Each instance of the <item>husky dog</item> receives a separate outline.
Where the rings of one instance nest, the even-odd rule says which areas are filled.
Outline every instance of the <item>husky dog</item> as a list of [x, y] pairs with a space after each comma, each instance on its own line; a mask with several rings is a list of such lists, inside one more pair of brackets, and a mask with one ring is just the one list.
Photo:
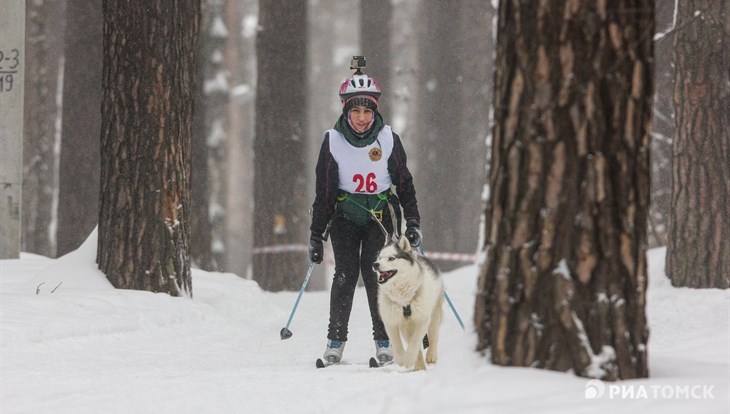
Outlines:
[[395, 363], [411, 370], [426, 370], [423, 358], [422, 343], [425, 334], [428, 334], [428, 348], [426, 354], [426, 362], [430, 364], [437, 361], [439, 329], [442, 318], [442, 305], [444, 297], [444, 287], [440, 273], [436, 267], [424, 257], [414, 252], [407, 238], [403, 236], [398, 242], [389, 244], [382, 249], [372, 267], [378, 275], [378, 304], [379, 312], [392, 345]]

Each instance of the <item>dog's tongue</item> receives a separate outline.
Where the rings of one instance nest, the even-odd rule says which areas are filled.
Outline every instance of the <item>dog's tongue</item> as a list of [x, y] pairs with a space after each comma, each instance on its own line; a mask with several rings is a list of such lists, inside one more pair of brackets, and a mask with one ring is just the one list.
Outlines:
[[395, 273], [391, 271], [386, 271], [388, 272], [379, 272], [378, 277], [378, 281], [379, 283], [383, 283], [389, 279]]

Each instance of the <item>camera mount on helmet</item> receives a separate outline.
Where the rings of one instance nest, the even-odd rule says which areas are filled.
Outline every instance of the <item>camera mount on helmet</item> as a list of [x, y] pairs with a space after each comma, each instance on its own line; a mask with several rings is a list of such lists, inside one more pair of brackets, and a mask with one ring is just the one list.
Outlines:
[[355, 75], [363, 75], [362, 71], [366, 66], [366, 60], [364, 56], [353, 56], [352, 61], [351, 59], [350, 69], [356, 70]]
[[348, 98], [360, 95], [366, 95], [378, 100], [381, 94], [381, 90], [375, 79], [362, 72], [366, 65], [366, 60], [364, 56], [353, 56], [350, 66], [350, 69], [356, 70], [354, 74], [344, 79], [340, 87], [339, 95], [343, 105]]

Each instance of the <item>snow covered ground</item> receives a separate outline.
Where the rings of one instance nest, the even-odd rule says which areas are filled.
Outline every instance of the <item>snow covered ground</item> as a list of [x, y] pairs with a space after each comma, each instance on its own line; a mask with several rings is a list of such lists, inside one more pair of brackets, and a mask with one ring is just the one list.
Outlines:
[[357, 290], [345, 358], [349, 364], [318, 370], [313, 365], [324, 349], [328, 311], [328, 292], [305, 292], [291, 326], [293, 337], [283, 342], [280, 338], [297, 293], [264, 293], [256, 283], [230, 274], [193, 271], [194, 300], [146, 292], [114, 290], [94, 265], [95, 241], [92, 236], [79, 250], [55, 260], [24, 253], [20, 260], [0, 260], [1, 339], [0, 384], [0, 413], [15, 413], [447, 413], [605, 413], [628, 412], [655, 413], [730, 413], [730, 291], [680, 289], [671, 287], [663, 272], [664, 249], [651, 250], [648, 313], [651, 329], [649, 348], [651, 379], [611, 383], [589, 382], [569, 374], [532, 369], [496, 367], [474, 352], [476, 337], [471, 328], [477, 268], [467, 267], [445, 274], [447, 290], [468, 327], [463, 333], [448, 307], [445, 311], [440, 362], [425, 372], [407, 373], [394, 366], [370, 370], [366, 362], [374, 351], [364, 289]]

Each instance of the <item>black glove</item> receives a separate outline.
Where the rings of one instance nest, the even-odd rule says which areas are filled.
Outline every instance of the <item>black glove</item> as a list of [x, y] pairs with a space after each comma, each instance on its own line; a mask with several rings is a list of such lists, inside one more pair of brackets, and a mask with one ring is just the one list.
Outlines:
[[421, 244], [422, 240], [422, 234], [420, 230], [420, 225], [419, 221], [414, 219], [409, 219], [406, 224], [406, 229], [404, 234], [410, 243], [412, 247], [417, 247]]
[[311, 234], [308, 250], [308, 253], [310, 261], [317, 264], [321, 263], [323, 259], [323, 238], [321, 235]]

